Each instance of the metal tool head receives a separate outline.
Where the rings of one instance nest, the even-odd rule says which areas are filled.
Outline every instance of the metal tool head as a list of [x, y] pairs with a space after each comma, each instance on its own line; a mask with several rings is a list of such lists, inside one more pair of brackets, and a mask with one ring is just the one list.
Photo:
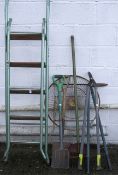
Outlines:
[[67, 169], [69, 168], [69, 153], [68, 149], [61, 149], [63, 150], [60, 149], [58, 150], [57, 150], [53, 153], [52, 158], [52, 162], [51, 166], [52, 168]]
[[106, 83], [96, 83], [96, 87], [101, 87], [108, 86], [108, 84]]

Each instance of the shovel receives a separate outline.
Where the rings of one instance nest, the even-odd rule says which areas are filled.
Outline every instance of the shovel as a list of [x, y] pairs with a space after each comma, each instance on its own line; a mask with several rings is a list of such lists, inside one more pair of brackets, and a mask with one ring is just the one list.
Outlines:
[[[53, 82], [57, 89], [58, 95], [58, 104], [59, 120], [59, 131], [60, 141], [60, 145], [59, 149], [55, 150], [53, 154], [52, 161], [52, 168], [68, 169], [69, 167], [69, 153], [68, 149], [66, 149], [64, 148], [63, 137], [64, 132], [62, 131], [64, 131], [63, 128], [64, 127], [63, 124], [62, 109], [62, 93], [63, 87], [65, 80], [64, 76], [59, 75], [55, 75], [54, 77], [53, 75]], [[59, 78], [59, 80], [55, 80], [58, 78]]]

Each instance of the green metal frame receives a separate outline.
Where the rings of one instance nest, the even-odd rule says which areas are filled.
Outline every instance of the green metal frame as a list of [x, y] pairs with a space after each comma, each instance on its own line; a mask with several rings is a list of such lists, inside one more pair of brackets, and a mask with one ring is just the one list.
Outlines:
[[[42, 25], [42, 32], [41, 51], [41, 63], [42, 61], [41, 68], [41, 85], [40, 104], [40, 112], [41, 116], [40, 123], [40, 150], [44, 159], [49, 163], [48, 150], [48, 99], [49, 75], [49, 24], [50, 4], [50, 0], [46, 0], [46, 16], [43, 20]], [[9, 18], [9, 0], [5, 0], [5, 107], [6, 127], [6, 150], [4, 156], [4, 160], [8, 160], [8, 158], [10, 147], [11, 140], [10, 137], [10, 65], [9, 67], [10, 59], [10, 34], [12, 19]], [[44, 68], [44, 61], [46, 64], [46, 68]], [[45, 149], [43, 149], [43, 144], [45, 147]], [[44, 119], [45, 117], [45, 122], [43, 121]], [[45, 94], [44, 92], [45, 89]]]
[[46, 0], [46, 38], [47, 36], [46, 41], [46, 62], [47, 66], [46, 73], [46, 81], [45, 85], [47, 86], [45, 86], [46, 92], [46, 96], [45, 111], [46, 109], [45, 114], [45, 123], [46, 121], [45, 128], [45, 153], [47, 160], [48, 164], [49, 163], [48, 150], [48, 105], [49, 107], [48, 101], [49, 97], [48, 99], [49, 95], [49, 24], [50, 8], [50, 0]]

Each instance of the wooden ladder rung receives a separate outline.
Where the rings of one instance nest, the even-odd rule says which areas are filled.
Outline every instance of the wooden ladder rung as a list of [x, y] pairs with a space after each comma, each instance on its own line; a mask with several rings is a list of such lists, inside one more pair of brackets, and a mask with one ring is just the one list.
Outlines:
[[[41, 92], [41, 90], [37, 88], [10, 88], [10, 93], [13, 94], [40, 94]], [[43, 92], [45, 95], [45, 90]]]
[[[21, 116], [17, 115], [19, 116], [15, 115], [10, 115], [10, 120], [40, 120], [41, 117], [39, 116], [27, 116], [25, 115], [26, 116]], [[44, 119], [44, 118], [43, 117], [43, 119]]]
[[[41, 68], [41, 62], [10, 62], [10, 67], [22, 67], [35, 68]], [[46, 65], [44, 62], [44, 66], [46, 69]]]
[[10, 39], [13, 40], [42, 40], [42, 33], [24, 33], [16, 32], [12, 32], [10, 35]]

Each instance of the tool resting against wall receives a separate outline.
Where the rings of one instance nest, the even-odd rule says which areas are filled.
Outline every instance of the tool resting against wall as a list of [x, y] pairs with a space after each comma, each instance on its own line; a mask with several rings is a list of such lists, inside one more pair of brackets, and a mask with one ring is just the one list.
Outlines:
[[59, 148], [53, 152], [52, 161], [52, 166], [53, 168], [57, 168], [68, 169], [69, 167], [69, 153], [68, 149], [65, 149], [64, 146], [63, 139], [64, 131], [63, 118], [62, 113], [63, 115], [62, 108], [62, 104], [63, 92], [63, 88], [65, 81], [65, 77], [60, 75], [54, 75], [53, 78], [53, 83], [56, 87], [58, 94], [58, 105], [59, 121], [59, 130], [60, 144]]

